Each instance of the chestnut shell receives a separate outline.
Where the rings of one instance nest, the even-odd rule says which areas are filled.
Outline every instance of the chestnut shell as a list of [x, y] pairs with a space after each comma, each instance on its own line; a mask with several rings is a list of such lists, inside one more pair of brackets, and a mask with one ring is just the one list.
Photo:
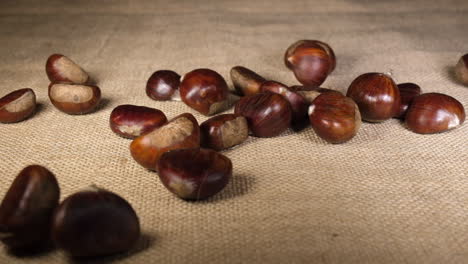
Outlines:
[[358, 107], [352, 99], [337, 93], [323, 93], [314, 100], [309, 109], [309, 116], [312, 127], [319, 136], [328, 142], [333, 143], [343, 143], [353, 138], [357, 133], [361, 124], [361, 117]]
[[6, 95], [0, 99], [0, 123], [12, 123], [21, 121], [27, 118], [33, 114], [36, 108], [36, 96], [33, 90], [29, 88], [25, 88], [16, 90]]
[[91, 187], [89, 190], [78, 192], [69, 196], [60, 204], [55, 213], [53, 222], [52, 237], [57, 246], [65, 251], [73, 257], [90, 257], [110, 255], [126, 251], [132, 248], [140, 237], [140, 226], [138, 217], [131, 205], [125, 199], [114, 193], [99, 188]]
[[241, 98], [235, 105], [235, 114], [244, 116], [247, 120], [250, 130], [255, 137], [273, 137], [278, 135], [285, 131], [290, 125], [292, 118], [292, 111], [289, 102], [285, 99], [281, 95], [269, 92], [265, 92]]
[[360, 112], [363, 119], [370, 122], [381, 122], [389, 119], [395, 116], [399, 112], [401, 99], [399, 91], [393, 80], [388, 75], [380, 73], [366, 73], [357, 77], [350, 85], [347, 92], [347, 96], [353, 99], [359, 107]]
[[198, 200], [205, 199], [221, 191], [228, 183], [232, 175], [232, 163], [229, 158], [213, 150], [207, 149], [195, 148], [193, 149], [184, 149], [174, 150], [164, 153], [158, 163], [158, 172], [160, 180], [167, 189], [182, 199], [191, 200]]
[[422, 134], [427, 134], [443, 132], [460, 126], [464, 121], [466, 117], [465, 111], [463, 106], [459, 101], [452, 97], [444, 94], [436, 93], [427, 93], [418, 96], [413, 99], [412, 103], [408, 109], [405, 118], [405, 124], [411, 131]]
[[51, 82], [60, 83], [67, 83], [84, 84], [90, 81], [88, 73], [81, 68], [81, 67], [68, 57], [61, 54], [52, 54], [47, 60], [45, 68], [46, 68], [46, 73], [48, 77]]
[[59, 202], [60, 190], [56, 177], [47, 169], [38, 165], [31, 165], [24, 168], [14, 180], [1, 203], [0, 208], [0, 233], [2, 242], [14, 251], [21, 251], [25, 253], [28, 251], [35, 251], [48, 245], [50, 240], [49, 236], [53, 213]]
[[248, 138], [248, 127], [247, 120], [242, 116], [237, 115], [233, 114], [221, 114], [213, 117], [205, 121], [200, 125], [201, 139], [201, 146], [206, 148], [210, 148], [216, 150], [221, 150], [229, 148], [233, 146], [241, 143]]
[[[191, 113], [183, 113], [162, 126], [148, 133], [134, 139], [130, 145], [130, 151], [133, 158], [142, 166], [151, 170], [157, 170], [157, 162], [163, 153], [170, 150], [182, 148], [194, 148], [200, 146], [200, 129], [196, 119]], [[190, 130], [188, 129], [190, 125]]]
[[[73, 84], [51, 83], [49, 86], [48, 92], [49, 98], [54, 106], [61, 111], [68, 114], [77, 115], [89, 113], [95, 110], [99, 103], [101, 99], [101, 91], [99, 87], [94, 85]], [[61, 92], [60, 89], [67, 89], [67, 92]]]
[[299, 82], [307, 86], [318, 86], [322, 84], [334, 68], [336, 62], [332, 59], [329, 47], [322, 42], [318, 42], [311, 40], [301, 40], [294, 43], [286, 50], [285, 57], [285, 65], [293, 71], [296, 78]]
[[188, 106], [205, 115], [212, 115], [222, 110], [227, 104], [228, 95], [229, 93], [227, 84], [223, 77], [215, 71], [208, 69], [196, 69], [186, 74], [183, 78], [180, 85], [180, 94], [182, 101], [188, 105]]
[[261, 84], [267, 80], [250, 69], [240, 66], [235, 66], [230, 70], [231, 79], [236, 90], [238, 94], [243, 95], [250, 95], [255, 94], [260, 92], [260, 88]]
[[171, 100], [176, 92], [179, 88], [180, 82], [180, 75], [173, 71], [167, 70], [160, 70], [154, 72], [149, 78], [146, 85], [146, 92], [147, 96], [154, 100], [160, 101]]
[[143, 106], [129, 105], [120, 105], [113, 109], [111, 113], [109, 121], [112, 131], [118, 135], [123, 137], [132, 139], [139, 136], [147, 133], [161, 126], [167, 122], [167, 118], [163, 112], [157, 109]]

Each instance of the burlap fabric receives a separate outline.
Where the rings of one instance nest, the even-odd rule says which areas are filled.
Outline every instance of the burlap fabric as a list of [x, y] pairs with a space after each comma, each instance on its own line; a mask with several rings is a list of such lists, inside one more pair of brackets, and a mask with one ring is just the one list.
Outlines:
[[[468, 124], [450, 132], [432, 135], [421, 135], [410, 132], [396, 119], [377, 124], [364, 123], [358, 135], [350, 142], [340, 145], [326, 144], [309, 128], [299, 133], [288, 132], [274, 138], [264, 139], [250, 137], [244, 144], [224, 152], [234, 163], [234, 178], [222, 193], [205, 202], [185, 202], [170, 194], [160, 183], [156, 173], [147, 171], [134, 162], [129, 153], [130, 141], [114, 135], [108, 125], [109, 114], [114, 107], [121, 104], [145, 105], [161, 109], [170, 118], [184, 112], [194, 113], [200, 123], [206, 119], [180, 102], [154, 102], [146, 96], [144, 90], [147, 78], [157, 69], [172, 69], [182, 74], [196, 68], [207, 67], [220, 72], [230, 84], [229, 71], [232, 66], [244, 65], [267, 77], [292, 85], [298, 83], [283, 63], [283, 54], [287, 46], [298, 39], [319, 39], [332, 44], [338, 59], [337, 68], [322, 86], [345, 91], [352, 80], [365, 71], [391, 72], [397, 82], [417, 82], [425, 92], [442, 92], [457, 98], [468, 110], [468, 88], [454, 81], [452, 67], [463, 53], [468, 52], [468, 1], [337, 1], [257, 1], [245, 0], [229, 1], [22, 1], [2, 0], [0, 6], [0, 95], [26, 86], [36, 90], [40, 107], [36, 115], [24, 122], [13, 124], [1, 124], [0, 195], [4, 195], [12, 180], [24, 166], [35, 163], [48, 167], [59, 179], [63, 197], [91, 184], [96, 184], [122, 195], [133, 205], [139, 216], [144, 235], [136, 249], [128, 254], [103, 260], [118, 263], [468, 263]], [[47, 57], [56, 52], [68, 55], [87, 70], [97, 81], [103, 92], [103, 101], [97, 112], [81, 116], [66, 115], [54, 108], [47, 97], [48, 80], [44, 68]], [[1, 250], [0, 263], [63, 263], [71, 260], [60, 250], [32, 258], [15, 258]]]

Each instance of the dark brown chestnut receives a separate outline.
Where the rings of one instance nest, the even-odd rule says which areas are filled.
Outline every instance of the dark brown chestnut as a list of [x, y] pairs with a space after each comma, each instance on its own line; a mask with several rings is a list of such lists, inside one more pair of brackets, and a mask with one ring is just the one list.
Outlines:
[[46, 63], [46, 72], [48, 77], [51, 82], [58, 83], [68, 83], [83, 84], [87, 83], [89, 79], [89, 75], [78, 65], [73, 61], [67, 57], [61, 54], [52, 54], [48, 59]]
[[120, 105], [115, 108], [111, 113], [110, 118], [110, 126], [113, 132], [123, 137], [132, 139], [149, 132], [167, 123], [167, 119], [164, 113], [160, 110], [143, 106], [129, 105]]
[[306, 46], [309, 44], [316, 44], [322, 47], [326, 52], [329, 56], [331, 61], [331, 68], [330, 72], [331, 72], [335, 69], [336, 65], [336, 57], [334, 52], [330, 45], [324, 42], [317, 40], [299, 40], [291, 45], [287, 50], [285, 54], [285, 64], [288, 68], [292, 70], [293, 69], [293, 65], [288, 61], [288, 58], [293, 55], [294, 50], [298, 47], [303, 45]]
[[179, 87], [180, 83], [180, 75], [173, 71], [167, 70], [160, 70], [153, 73], [150, 77], [147, 82], [146, 88], [146, 92], [147, 96], [154, 100], [160, 101], [171, 100], [176, 100], [180, 101]]
[[247, 120], [242, 116], [237, 115], [233, 114], [224, 114], [222, 115], [215, 116], [207, 120], [200, 125], [201, 139], [201, 146], [206, 148], [210, 148], [216, 150], [221, 150], [226, 149], [239, 144], [245, 141], [248, 137], [248, 127]]
[[30, 250], [36, 250], [50, 244], [50, 231], [53, 212], [58, 205], [60, 192], [57, 180], [53, 174], [47, 169], [38, 165], [31, 165], [24, 168], [15, 179], [6, 194], [0, 206], [0, 235], [1, 241], [7, 245], [13, 251], [21, 251], [25, 253]]
[[415, 97], [421, 94], [421, 89], [417, 84], [411, 83], [402, 83], [397, 85], [397, 86], [399, 90], [401, 99], [400, 102], [400, 106], [398, 114], [394, 117], [404, 119], [404, 117], [408, 108], [412, 101]]
[[436, 93], [427, 93], [415, 97], [408, 109], [405, 118], [405, 123], [408, 128], [415, 133], [427, 134], [443, 132], [460, 126], [464, 121], [466, 117], [464, 107], [459, 101], [452, 97], [444, 94]]
[[215, 151], [208, 149], [192, 148], [194, 149], [184, 149], [174, 150], [164, 153], [158, 163], [159, 170], [158, 172], [160, 180], [167, 189], [179, 197], [186, 200], [198, 200], [205, 199], [214, 195], [222, 190], [228, 183], [232, 175], [232, 164], [229, 158]]
[[350, 85], [347, 92], [347, 96], [353, 99], [358, 106], [363, 120], [371, 122], [381, 122], [391, 118], [399, 113], [401, 99], [399, 91], [396, 85], [390, 76], [380, 73], [366, 73], [357, 77]]
[[287, 67], [293, 71], [298, 81], [303, 84], [309, 86], [318, 86], [322, 84], [335, 67], [336, 61], [334, 53], [328, 44], [320, 41], [312, 40], [300, 40], [289, 46], [285, 53], [284, 59]]
[[68, 114], [72, 114], [76, 115], [89, 113], [95, 109], [98, 105], [100, 101], [101, 97], [101, 92], [98, 86], [91, 85], [71, 84], [61, 83], [50, 83], [48, 93], [49, 97], [53, 105], [59, 110]]
[[456, 76], [460, 82], [466, 85], [468, 85], [468, 54], [464, 54], [459, 60], [455, 67], [455, 72]]
[[309, 116], [312, 127], [317, 134], [319, 136], [328, 142], [333, 143], [343, 143], [353, 138], [357, 133], [361, 125], [361, 117], [358, 107], [352, 99], [337, 93], [331, 93], [327, 92], [319, 95], [310, 106], [309, 111]]
[[278, 135], [285, 131], [290, 126], [292, 117], [292, 111], [289, 102], [285, 99], [281, 95], [269, 92], [243, 97], [235, 104], [235, 114], [244, 116], [247, 120], [249, 128], [253, 135], [257, 137], [273, 137]]
[[12, 92], [6, 95], [0, 99], [0, 123], [10, 123], [22, 121], [30, 116], [34, 113], [36, 106], [36, 98], [35, 94], [33, 90], [29, 88], [24, 88]]
[[260, 90], [263, 92], [270, 92], [278, 94], [282, 96], [289, 102], [291, 106], [292, 114], [291, 127], [296, 131], [303, 129], [309, 124], [307, 111], [310, 104], [307, 101], [303, 96], [295, 92], [291, 89], [285, 85], [279, 82], [273, 81], [265, 81], [261, 86]]
[[54, 214], [52, 232], [52, 237], [57, 246], [65, 251], [73, 257], [92, 257], [110, 255], [127, 251], [133, 247], [140, 237], [140, 226], [138, 217], [131, 205], [123, 198], [116, 194], [109, 191], [92, 186], [86, 190], [75, 193], [66, 198], [59, 206]]
[[243, 95], [250, 95], [255, 94], [260, 92], [260, 87], [262, 83], [266, 81], [266, 79], [249, 69], [241, 66], [236, 66], [231, 69], [230, 73], [231, 79], [236, 90], [238, 94]]
[[180, 94], [182, 101], [186, 103], [188, 106], [205, 115], [212, 115], [226, 109], [228, 102], [228, 97], [229, 93], [227, 84], [223, 77], [215, 71], [208, 69], [196, 69], [186, 74], [182, 79], [180, 86]]
[[200, 147], [200, 129], [197, 121], [193, 115], [189, 113], [184, 113], [174, 118], [162, 126], [133, 140], [130, 146], [131, 155], [139, 164], [148, 169], [153, 170], [157, 170], [157, 162], [164, 152], [175, 149]]

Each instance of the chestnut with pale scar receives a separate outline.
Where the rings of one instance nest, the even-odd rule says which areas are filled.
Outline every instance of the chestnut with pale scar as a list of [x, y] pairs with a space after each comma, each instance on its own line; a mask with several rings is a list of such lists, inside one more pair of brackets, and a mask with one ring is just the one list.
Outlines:
[[24, 88], [12, 92], [6, 95], [0, 99], [0, 123], [9, 123], [18, 122], [23, 120], [27, 118], [33, 114], [36, 108], [36, 98], [35, 94], [33, 90], [29, 88]]
[[81, 84], [88, 82], [89, 76], [82, 68], [73, 61], [67, 57], [61, 54], [52, 54], [48, 59], [46, 63], [46, 72], [49, 79], [52, 82], [68, 83]]
[[144, 167], [151, 170], [157, 170], [157, 162], [163, 153], [170, 150], [182, 148], [192, 148], [200, 146], [200, 128], [194, 116], [188, 113], [183, 113], [162, 126], [148, 133], [134, 139], [130, 145], [131, 154], [135, 161]]

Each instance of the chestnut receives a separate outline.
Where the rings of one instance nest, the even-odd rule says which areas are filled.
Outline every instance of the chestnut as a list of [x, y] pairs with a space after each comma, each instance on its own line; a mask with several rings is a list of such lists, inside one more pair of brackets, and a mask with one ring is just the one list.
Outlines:
[[322, 47], [326, 52], [330, 58], [331, 62], [331, 68], [330, 72], [331, 72], [335, 69], [336, 65], [336, 57], [334, 52], [330, 45], [324, 42], [317, 40], [299, 40], [291, 45], [287, 50], [285, 54], [285, 64], [288, 68], [292, 70], [293, 69], [293, 65], [288, 61], [288, 58], [293, 55], [294, 50], [298, 47], [302, 45], [307, 45], [310, 43], [316, 44]]
[[287, 129], [290, 125], [292, 117], [292, 111], [289, 102], [285, 99], [281, 95], [269, 92], [243, 97], [235, 104], [235, 114], [244, 116], [247, 120], [249, 128], [253, 135], [257, 137], [271, 137], [279, 135]]
[[179, 88], [180, 82], [180, 75], [173, 71], [167, 70], [160, 70], [153, 73], [148, 80], [146, 86], [146, 92], [147, 96], [154, 100], [160, 101], [171, 100], [180, 100]]
[[131, 156], [142, 166], [151, 170], [157, 170], [157, 162], [163, 153], [170, 150], [184, 148], [192, 148], [200, 146], [200, 129], [197, 121], [193, 115], [189, 113], [184, 113], [174, 118], [162, 126], [148, 133], [134, 139], [130, 145]]
[[120, 105], [115, 108], [111, 113], [110, 118], [110, 126], [113, 132], [123, 137], [132, 139], [149, 132], [161, 126], [167, 122], [167, 118], [163, 112], [157, 109], [152, 108], [143, 106], [129, 105]]
[[304, 128], [308, 125], [308, 115], [307, 113], [309, 104], [305, 98], [300, 94], [295, 92], [291, 89], [285, 85], [279, 82], [273, 81], [265, 81], [261, 86], [260, 90], [263, 92], [267, 92], [267, 91], [281, 95], [289, 102], [291, 106], [292, 114], [291, 126], [296, 132]]
[[411, 83], [402, 83], [397, 85], [398, 88], [400, 93], [400, 107], [398, 112], [396, 116], [394, 117], [398, 118], [403, 119], [409, 106], [414, 98], [415, 97], [421, 94], [421, 89], [417, 84]]
[[336, 64], [336, 60], [333, 52], [329, 45], [323, 42], [312, 40], [300, 40], [289, 46], [285, 53], [284, 59], [287, 67], [293, 71], [296, 78], [302, 84], [309, 86], [318, 86], [322, 84], [330, 73], [332, 72]]
[[230, 73], [231, 79], [236, 90], [238, 94], [243, 95], [241, 96], [255, 94], [260, 92], [260, 87], [262, 83], [266, 81], [263, 77], [251, 70], [242, 66], [236, 66], [231, 69]]
[[205, 121], [200, 125], [201, 141], [201, 146], [206, 148], [210, 148], [216, 150], [221, 150], [226, 149], [239, 144], [245, 141], [248, 137], [248, 125], [246, 119], [242, 116], [237, 115], [233, 114], [224, 114], [222, 115], [215, 116]]
[[0, 206], [0, 235], [1, 241], [7, 245], [13, 251], [20, 251], [24, 253], [45, 247], [50, 241], [50, 230], [53, 212], [58, 205], [60, 193], [59, 185], [55, 176], [47, 169], [38, 165], [31, 165], [24, 168], [15, 179], [6, 194]]
[[90, 85], [71, 84], [59, 83], [50, 83], [48, 93], [49, 97], [53, 105], [59, 110], [68, 114], [83, 114], [88, 113], [94, 110], [98, 105], [101, 98], [101, 92], [98, 86]]
[[464, 107], [459, 101], [452, 97], [444, 94], [436, 93], [427, 93], [415, 97], [408, 109], [405, 118], [405, 124], [411, 131], [422, 134], [427, 134], [443, 132], [455, 128], [463, 123], [466, 117]]
[[401, 99], [399, 91], [395, 83], [390, 76], [380, 73], [366, 73], [357, 77], [350, 85], [347, 92], [347, 96], [353, 99], [358, 106], [363, 119], [370, 122], [381, 122], [391, 118], [399, 113]]
[[214, 195], [222, 190], [228, 183], [232, 175], [232, 163], [229, 158], [213, 150], [207, 149], [194, 148], [192, 149], [184, 149], [172, 150], [164, 153], [158, 163], [158, 174], [161, 181], [167, 189], [179, 197], [186, 200], [198, 200], [205, 199]]
[[116, 194], [106, 190], [91, 186], [90, 188], [73, 194], [68, 197], [60, 204], [55, 213], [53, 218], [52, 233], [52, 238], [56, 245], [73, 257], [92, 257], [110, 255], [127, 251], [135, 245], [140, 236], [140, 226], [138, 217], [131, 205], [123, 198]]
[[180, 86], [180, 94], [182, 101], [190, 107], [203, 114], [209, 116], [224, 110], [228, 104], [228, 97], [229, 93], [227, 84], [223, 77], [215, 71], [208, 69], [196, 69], [186, 74], [182, 79]]
[[464, 84], [467, 85], [468, 85], [468, 53], [461, 57], [455, 67], [455, 74], [459, 81]]
[[6, 95], [0, 99], [0, 123], [9, 123], [18, 122], [23, 120], [30, 116], [34, 113], [36, 106], [36, 98], [35, 94], [33, 90], [29, 88], [25, 88], [16, 90]]
[[67, 57], [61, 54], [52, 54], [48, 59], [46, 63], [46, 72], [48, 77], [51, 82], [58, 83], [68, 83], [83, 84], [87, 83], [89, 79], [89, 75], [78, 65], [73, 61]]
[[330, 143], [343, 143], [353, 138], [357, 133], [361, 124], [361, 118], [358, 106], [355, 103], [352, 99], [343, 95], [336, 93], [321, 93], [312, 103], [308, 111], [311, 125], [312, 127], [319, 137]]

